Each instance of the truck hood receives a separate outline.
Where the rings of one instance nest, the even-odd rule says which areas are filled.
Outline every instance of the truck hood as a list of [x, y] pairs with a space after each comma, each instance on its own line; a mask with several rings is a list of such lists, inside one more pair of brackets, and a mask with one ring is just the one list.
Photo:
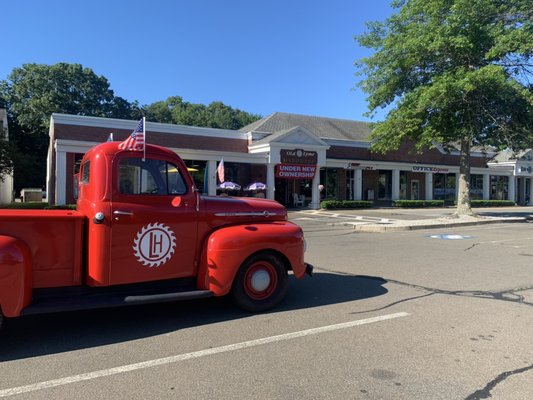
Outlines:
[[203, 216], [208, 224], [213, 227], [241, 223], [254, 223], [272, 221], [283, 221], [287, 220], [287, 210], [280, 204], [273, 200], [262, 199], [247, 197], [223, 197], [201, 196], [200, 205], [200, 212]]

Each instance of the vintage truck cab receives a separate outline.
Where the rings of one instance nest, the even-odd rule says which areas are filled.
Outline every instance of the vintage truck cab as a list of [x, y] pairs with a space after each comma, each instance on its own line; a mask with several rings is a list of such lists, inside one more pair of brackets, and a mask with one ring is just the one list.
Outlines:
[[183, 161], [173, 152], [160, 146], [147, 145], [145, 152], [121, 150], [118, 142], [108, 142], [96, 146], [87, 152], [82, 161], [79, 179], [79, 196], [76, 210], [0, 210], [0, 325], [3, 318], [32, 314], [230, 295], [240, 307], [252, 312], [260, 312], [276, 306], [283, 298], [288, 287], [288, 271], [298, 278], [312, 273], [312, 267], [304, 262], [304, 237], [301, 228], [287, 220], [287, 210], [276, 201], [253, 198], [200, 196]]

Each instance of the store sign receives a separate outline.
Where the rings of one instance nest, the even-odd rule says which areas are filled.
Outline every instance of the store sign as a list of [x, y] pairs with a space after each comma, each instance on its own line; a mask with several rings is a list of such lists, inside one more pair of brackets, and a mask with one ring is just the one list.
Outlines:
[[276, 165], [275, 173], [275, 177], [281, 179], [313, 179], [315, 175], [317, 169], [316, 165], [285, 164]]
[[440, 173], [448, 173], [450, 169], [446, 168], [427, 167], [421, 166], [413, 166], [412, 169], [413, 172], [421, 172]]
[[531, 175], [533, 172], [533, 165], [531, 164], [520, 164], [522, 165], [517, 165], [517, 174], [520, 175]]
[[311, 164], [316, 165], [318, 162], [318, 157], [317, 152], [313, 151], [307, 151], [300, 149], [296, 149], [292, 150], [282, 149], [280, 151], [280, 155], [281, 163], [286, 164]]

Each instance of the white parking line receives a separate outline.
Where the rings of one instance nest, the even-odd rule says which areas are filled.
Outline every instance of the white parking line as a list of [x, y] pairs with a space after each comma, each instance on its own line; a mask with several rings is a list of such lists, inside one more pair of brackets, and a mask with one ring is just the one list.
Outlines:
[[228, 352], [249, 348], [265, 344], [277, 342], [328, 332], [403, 317], [410, 315], [404, 311], [399, 313], [391, 314], [315, 328], [248, 341], [173, 356], [132, 364], [61, 378], [28, 385], [0, 390], [0, 397], [6, 397], [41, 390], [104, 377], [173, 363]]

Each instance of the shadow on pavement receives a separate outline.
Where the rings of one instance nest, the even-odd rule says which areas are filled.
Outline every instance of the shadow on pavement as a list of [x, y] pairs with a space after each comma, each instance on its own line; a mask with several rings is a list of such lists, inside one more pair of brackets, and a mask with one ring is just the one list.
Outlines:
[[[156, 304], [118, 308], [22, 317], [8, 320], [0, 334], [0, 361], [16, 360], [89, 348], [135, 340], [218, 322], [247, 318], [252, 314], [241, 311], [226, 297], [195, 301]], [[383, 286], [386, 281], [380, 278], [322, 273], [317, 273], [311, 278], [298, 279], [290, 278], [290, 286], [286, 297], [282, 303], [270, 313], [303, 309], [346, 302], [383, 295], [388, 291]]]

